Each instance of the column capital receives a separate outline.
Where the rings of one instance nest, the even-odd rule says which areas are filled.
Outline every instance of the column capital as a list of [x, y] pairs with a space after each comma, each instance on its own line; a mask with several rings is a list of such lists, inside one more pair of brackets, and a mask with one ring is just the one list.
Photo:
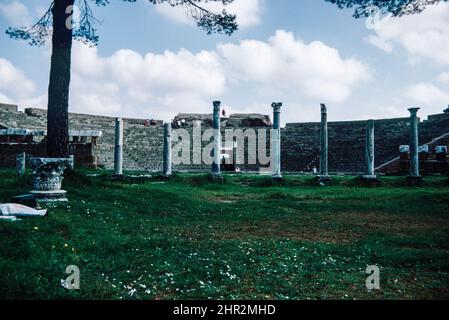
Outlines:
[[415, 108], [409, 108], [408, 111], [410, 112], [411, 116], [416, 116], [418, 111], [419, 110], [421, 109], [417, 107], [413, 107]]
[[281, 108], [283, 104], [280, 102], [273, 102], [271, 106], [272, 106], [274, 112], [280, 112]]
[[321, 104], [320, 105], [321, 109], [321, 113], [327, 113], [327, 108], [325, 104], [323, 103]]
[[220, 110], [221, 105], [221, 101], [213, 101], [214, 112], [219, 112]]

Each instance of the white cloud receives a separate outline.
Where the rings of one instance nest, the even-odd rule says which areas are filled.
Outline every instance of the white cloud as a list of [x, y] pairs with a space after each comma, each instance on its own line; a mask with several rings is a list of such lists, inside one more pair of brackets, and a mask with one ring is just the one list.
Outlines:
[[70, 104], [70, 112], [87, 113], [91, 113], [103, 115], [111, 115], [120, 114], [124, 106], [122, 103], [122, 99], [118, 85], [112, 82], [104, 81], [96, 81], [81, 77], [75, 73], [71, 81]]
[[77, 41], [73, 43], [72, 54], [72, 71], [78, 74], [83, 77], [90, 78], [96, 78], [100, 77], [104, 74], [106, 66], [104, 60], [98, 54], [98, 48], [84, 45]]
[[409, 87], [405, 93], [406, 98], [408, 98], [412, 101], [421, 104], [419, 105], [435, 108], [439, 111], [441, 111], [441, 107], [447, 105], [449, 102], [449, 95], [448, 91], [444, 91], [438, 87], [432, 84], [428, 83], [419, 83]]
[[179, 52], [175, 53], [167, 50], [162, 54], [156, 54], [148, 53], [144, 57], [133, 51], [129, 50], [120, 50], [108, 59], [108, 65], [114, 78], [118, 80], [123, 85], [144, 91], [157, 90], [192, 91], [204, 96], [212, 96], [223, 92], [225, 85], [225, 78], [222, 72], [218, 56], [214, 52], [204, 51], [194, 54], [182, 48]]
[[9, 97], [17, 98], [21, 98], [28, 95], [32, 94], [35, 90], [35, 85], [33, 81], [27, 78], [23, 72], [17, 68], [9, 61], [0, 57], [0, 91], [8, 93]]
[[438, 81], [445, 85], [449, 86], [449, 72], [444, 72], [442, 73], [437, 77]]
[[[88, 112], [100, 114], [119, 114], [131, 116], [150, 115], [168, 120], [179, 112], [210, 112], [211, 101], [224, 95], [228, 92], [238, 93], [242, 85], [257, 92], [276, 92], [277, 97], [295, 96], [298, 92], [307, 98], [320, 99], [316, 102], [342, 102], [349, 96], [356, 84], [369, 78], [370, 71], [364, 64], [354, 59], [343, 59], [337, 50], [317, 41], [307, 44], [295, 39], [294, 34], [280, 30], [266, 42], [251, 40], [246, 40], [238, 44], [227, 43], [218, 45], [216, 50], [195, 53], [182, 49], [177, 52], [167, 51], [161, 54], [148, 53], [144, 56], [130, 49], [119, 50], [109, 57], [100, 57], [96, 48], [91, 48], [75, 43], [73, 53], [73, 76], [71, 92], [71, 111]], [[242, 106], [235, 111], [240, 111], [245, 108]]]
[[10, 98], [6, 95], [0, 92], [0, 103], [13, 104], [17, 103], [17, 101], [15, 101]]
[[337, 50], [319, 41], [315, 41], [309, 44], [295, 38], [293, 33], [282, 30], [278, 30], [275, 35], [266, 42], [251, 40], [242, 41], [239, 45], [233, 44], [222, 44], [218, 46], [218, 51], [225, 61], [225, 65], [229, 68], [234, 77], [241, 80], [263, 84], [264, 86], [277, 88], [286, 91], [295, 91], [299, 90], [308, 97], [322, 99], [322, 101], [341, 102], [349, 96], [353, 87], [358, 83], [370, 78], [370, 71], [368, 67], [356, 59], [343, 59]]
[[[202, 4], [203, 7], [213, 12], [220, 13], [224, 8], [229, 13], [237, 15], [237, 22], [239, 26], [243, 28], [258, 25], [261, 19], [261, 16], [263, 12], [263, 0], [235, 0], [230, 4], [224, 6], [219, 2], [210, 2]], [[189, 13], [184, 7], [180, 6], [172, 7], [166, 2], [156, 5], [156, 11], [167, 18], [176, 22], [184, 24], [195, 24]]]
[[37, 96], [35, 95], [36, 87], [35, 83], [24, 74], [21, 70], [16, 67], [9, 61], [3, 58], [0, 58], [0, 102], [14, 104], [24, 107], [46, 107], [47, 103], [47, 94], [42, 94]]
[[226, 88], [226, 81], [218, 55], [212, 51], [202, 51], [195, 54], [183, 49], [176, 53], [168, 50], [161, 54], [148, 53], [144, 56], [134, 51], [127, 49], [119, 50], [109, 57], [103, 57], [99, 56], [96, 48], [91, 48], [75, 42], [73, 52], [73, 71], [71, 91], [71, 110], [75, 112], [88, 112], [98, 114], [118, 114], [130, 116], [145, 116], [150, 114], [154, 117], [163, 116], [166, 121], [179, 112], [188, 112], [204, 111], [208, 101], [224, 92]]
[[398, 18], [386, 17], [381, 20], [374, 30], [375, 34], [369, 36], [367, 39], [370, 43], [387, 52], [392, 52], [397, 46], [404, 48], [413, 62], [419, 59], [430, 59], [439, 64], [445, 65], [449, 65], [449, 3], [443, 2], [437, 5], [430, 6], [420, 14], [405, 16]]
[[[275, 35], [266, 41], [245, 40], [238, 44], [224, 43], [217, 46], [216, 50], [202, 51], [195, 53], [182, 49], [176, 52], [167, 50], [160, 54], [148, 53], [144, 55], [129, 49], [121, 49], [109, 56], [102, 57], [96, 48], [87, 47], [76, 41], [73, 46], [72, 59], [72, 73], [70, 93], [70, 111], [117, 116], [170, 119], [178, 113], [183, 112], [209, 113], [211, 109], [211, 102], [216, 99], [222, 100], [228, 111], [239, 112], [262, 112], [271, 113], [270, 103], [276, 99], [283, 101], [290, 107], [284, 113], [290, 118], [295, 118], [301, 106], [317, 105], [321, 102], [342, 102], [348, 97], [359, 82], [369, 79], [370, 73], [369, 68], [358, 60], [342, 58], [337, 50], [317, 41], [307, 44], [295, 38], [293, 34], [279, 29]], [[5, 96], [28, 105], [43, 102], [42, 108], [46, 105], [45, 94], [37, 97], [34, 94], [34, 84], [10, 64], [5, 63], [8, 76], [0, 78], [4, 83], [0, 87], [17, 90], [14, 96], [5, 91]], [[27, 94], [18, 99], [19, 91]], [[253, 109], [248, 106], [265, 106]]]
[[23, 26], [28, 25], [32, 22], [32, 18], [28, 9], [22, 2], [17, 0], [13, 0], [6, 3], [0, 3], [0, 13], [14, 26]]

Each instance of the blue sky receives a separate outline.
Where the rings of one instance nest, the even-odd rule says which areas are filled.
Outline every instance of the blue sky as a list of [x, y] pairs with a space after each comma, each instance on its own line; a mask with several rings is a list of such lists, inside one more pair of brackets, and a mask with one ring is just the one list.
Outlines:
[[[93, 5], [95, 14], [101, 22], [98, 26], [100, 42], [97, 48], [90, 48], [78, 43], [74, 43], [70, 103], [70, 111], [117, 116], [127, 116], [168, 120], [180, 112], [210, 112], [213, 99], [221, 100], [228, 112], [250, 112], [271, 114], [271, 101], [284, 101], [282, 122], [315, 121], [319, 119], [319, 103], [327, 103], [331, 120], [344, 120], [408, 116], [407, 108], [414, 106], [422, 107], [421, 116], [441, 112], [449, 103], [449, 3], [430, 8], [420, 15], [398, 19], [384, 17], [373, 27], [367, 28], [365, 20], [353, 20], [350, 10], [341, 10], [322, 0], [236, 0], [229, 10], [237, 14], [240, 29], [232, 36], [214, 35], [208, 36], [194, 25], [182, 8], [176, 9], [166, 6], [155, 6], [143, 0], [133, 4], [112, 0], [110, 5], [98, 8]], [[18, 104], [21, 108], [30, 106], [45, 107], [49, 68], [50, 46], [32, 47], [23, 42], [12, 40], [2, 31], [0, 35], [0, 101]], [[31, 23], [48, 7], [50, 0], [21, 1], [17, 0], [0, 0], [0, 30], [5, 30], [7, 26]]]

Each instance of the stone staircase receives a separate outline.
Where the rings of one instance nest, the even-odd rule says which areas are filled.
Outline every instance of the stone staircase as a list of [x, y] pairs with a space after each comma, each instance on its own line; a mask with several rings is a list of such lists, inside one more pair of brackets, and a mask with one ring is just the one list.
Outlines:
[[[381, 174], [398, 174], [401, 170], [401, 160], [399, 156], [383, 164], [376, 168], [375, 167], [375, 172]], [[423, 144], [429, 146], [430, 156], [427, 161], [435, 161], [435, 146], [449, 146], [449, 132], [435, 138], [428, 142]], [[445, 158], [449, 159], [449, 153]], [[433, 173], [429, 172], [427, 173]]]

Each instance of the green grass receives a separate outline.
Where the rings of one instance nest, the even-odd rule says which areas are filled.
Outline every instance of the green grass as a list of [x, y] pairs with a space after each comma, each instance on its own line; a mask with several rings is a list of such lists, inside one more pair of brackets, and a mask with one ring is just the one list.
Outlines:
[[[156, 179], [145, 182], [113, 181], [106, 176], [88, 177], [82, 172], [72, 174], [64, 179], [64, 188], [69, 192], [70, 204], [68, 208], [52, 209], [47, 217], [34, 217], [15, 222], [0, 222], [0, 299], [312, 299], [412, 299], [449, 298], [449, 190], [446, 178], [426, 178], [424, 187], [416, 188], [405, 187], [402, 178], [384, 178], [381, 188], [358, 187], [355, 177], [337, 177], [335, 187], [316, 187], [311, 177], [288, 176], [283, 184], [261, 176], [227, 176], [223, 184], [209, 183], [205, 175], [180, 175], [167, 182]], [[12, 170], [0, 170], [0, 202], [8, 202], [10, 197], [30, 190], [30, 177], [18, 178]], [[76, 264], [81, 270], [81, 290], [71, 291], [62, 288], [59, 281], [66, 278], [65, 267]], [[365, 288], [366, 266], [377, 264], [381, 271], [381, 290], [370, 292]]]

